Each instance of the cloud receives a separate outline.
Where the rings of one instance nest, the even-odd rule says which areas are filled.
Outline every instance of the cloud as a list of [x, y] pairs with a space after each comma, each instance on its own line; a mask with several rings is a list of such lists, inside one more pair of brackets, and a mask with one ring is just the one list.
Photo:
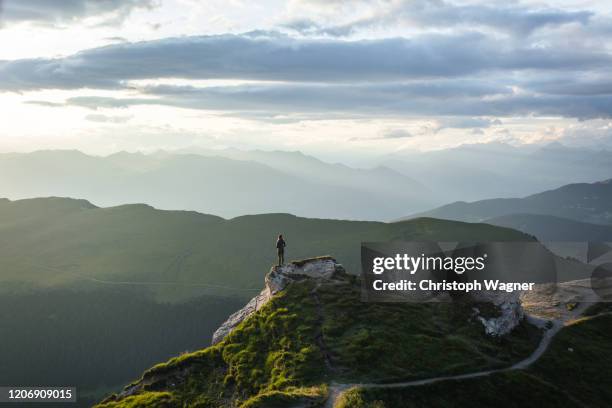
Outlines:
[[29, 101], [25, 101], [24, 103], [28, 104], [41, 106], [46, 107], [63, 107], [67, 105], [65, 103], [37, 100], [31, 100]]
[[169, 85], [152, 86], [140, 88], [142, 97], [119, 98], [90, 96], [69, 98], [67, 103], [93, 109], [102, 108], [126, 108], [133, 105], [165, 105], [185, 108], [245, 112], [249, 111], [267, 115], [272, 112], [294, 113], [299, 112], [314, 114], [327, 113], [361, 114], [367, 112], [380, 115], [393, 114], [407, 114], [418, 105], [425, 103], [435, 107], [439, 102], [497, 96], [513, 93], [509, 88], [480, 81], [450, 80], [442, 80], [434, 83], [423, 81], [401, 84], [394, 83], [346, 84], [320, 84], [270, 83], [251, 85], [201, 87]]
[[603, 95], [612, 95], [612, 79], [607, 75], [592, 75], [585, 78], [578, 74], [572, 75], [563, 75], [551, 78], [533, 79], [526, 82], [525, 85], [534, 91], [541, 93], [556, 95], [574, 96]]
[[[612, 84], [607, 73], [612, 62], [612, 51], [600, 41], [606, 35], [598, 25], [604, 17], [585, 11], [556, 9], [516, 2], [463, 2], [459, 4], [442, 0], [380, 0], [373, 2], [363, 0], [360, 5], [370, 5], [370, 11], [356, 20], [329, 26], [305, 18], [286, 24], [303, 35], [261, 30], [244, 33], [178, 37], [131, 43], [123, 41], [58, 58], [41, 58], [0, 61], [0, 92], [23, 92], [47, 89], [78, 90], [117, 90], [128, 97], [91, 96], [68, 98], [64, 104], [91, 108], [128, 108], [135, 105], [160, 105], [191, 109], [213, 110], [221, 114], [277, 123], [284, 123], [334, 117], [433, 116], [439, 128], [482, 129], [501, 124], [497, 118], [551, 116], [585, 119], [612, 117]], [[381, 29], [397, 23], [411, 26], [404, 36], [364, 40], [356, 37], [336, 38], [359, 29]], [[134, 0], [126, 2], [107, 0], [105, 8], [148, 6], [149, 2]], [[69, 14], [85, 9], [84, 2], [61, 0]], [[335, 1], [333, 5], [322, 1], [310, 6], [332, 9], [350, 7], [351, 2]], [[199, 80], [241, 80], [234, 86], [207, 85]], [[560, 30], [579, 31], [577, 35], [568, 38]], [[28, 102], [55, 106], [59, 103], [40, 101]], [[173, 85], [178, 83], [197, 84], [197, 86]], [[148, 87], [142, 83], [164, 84]]]
[[499, 125], [498, 119], [487, 119], [487, 117], [534, 116], [554, 116], [583, 119], [612, 118], [612, 95], [578, 95], [570, 97], [562, 95], [544, 95], [529, 93], [515, 93], [502, 86], [497, 91], [491, 89], [491, 96], [475, 92], [478, 80], [474, 80], [474, 90], [469, 87], [469, 82], [464, 83], [466, 90], [461, 86], [454, 88], [451, 80], [443, 93], [437, 92], [437, 87], [432, 88], [397, 84], [323, 85], [293, 84], [268, 84], [210, 87], [172, 86], [157, 86], [143, 89], [144, 97], [121, 98], [103, 97], [75, 97], [67, 99], [66, 104], [94, 109], [101, 108], [126, 108], [133, 105], [163, 105], [184, 108], [236, 112], [242, 116], [245, 112], [253, 112], [261, 116], [273, 117], [282, 114], [288, 115], [298, 113], [303, 120], [308, 115], [339, 115], [365, 117], [434, 116], [463, 118], [440, 119], [440, 127], [469, 128]]
[[366, 137], [352, 137], [347, 140], [350, 142], [354, 142], [374, 140], [384, 140], [405, 139], [414, 137], [414, 135], [408, 131], [404, 129], [394, 128], [396, 129], [388, 129], [381, 132], [378, 136]]
[[99, 114], [90, 114], [85, 117], [86, 120], [99, 123], [105, 123], [120, 124], [125, 123], [131, 120], [132, 116], [110, 116]]
[[[572, 146], [594, 146], [601, 148], [605, 146], [609, 148], [612, 146], [612, 121], [590, 121], [588, 122], [581, 122], [567, 127], [560, 130], [559, 140], [563, 141], [564, 144]], [[601, 155], [603, 160], [609, 161], [609, 154], [606, 158], [606, 153], [602, 151]]]
[[503, 123], [498, 119], [494, 119], [474, 117], [453, 117], [449, 118], [442, 118], [437, 121], [437, 126], [435, 129], [436, 132], [446, 128], [461, 129], [481, 129], [488, 128], [495, 125], [500, 125]]
[[122, 22], [135, 8], [152, 8], [158, 3], [154, 0], [37, 0], [0, 0], [0, 23], [6, 24], [24, 22], [30, 22], [54, 25], [67, 23], [84, 19], [90, 17], [105, 17], [107, 21], [118, 23]]
[[120, 36], [110, 36], [112, 37], [108, 37], [104, 38], [104, 40], [112, 42], [118, 42], [122, 43], [127, 42], [129, 41], [124, 37]]
[[395, 1], [369, 2], [372, 10], [364, 16], [345, 23], [330, 25], [322, 24], [307, 18], [299, 18], [286, 22], [282, 26], [307, 35], [347, 36], [360, 30], [387, 27], [391, 25], [428, 28], [471, 27], [482, 27], [521, 36], [526, 36], [541, 28], [560, 26], [572, 23], [584, 25], [588, 24], [594, 15], [592, 11], [571, 11], [552, 8], [548, 7], [536, 9], [516, 4], [503, 4], [499, 3], [485, 4], [462, 4], [458, 5], [448, 1], [438, 0], [401, 0]]
[[383, 139], [397, 139], [410, 138], [414, 136], [409, 132], [403, 129], [392, 129], [383, 133], [382, 136]]
[[406, 81], [422, 78], [454, 78], [494, 72], [539, 71], [566, 71], [606, 69], [612, 62], [612, 56], [597, 48], [567, 49], [556, 47], [531, 46], [527, 44], [503, 43], [479, 33], [422, 35], [411, 38], [391, 38], [376, 40], [318, 40], [296, 39], [269, 32], [259, 32], [239, 35], [220, 35], [171, 38], [144, 42], [115, 44], [83, 51], [64, 58], [48, 59], [25, 59], [10, 61], [0, 61], [0, 90], [17, 91], [55, 88], [62, 89], [94, 88], [115, 89], [123, 87], [128, 80], [170, 78], [199, 79], [230, 79], [337, 83]]

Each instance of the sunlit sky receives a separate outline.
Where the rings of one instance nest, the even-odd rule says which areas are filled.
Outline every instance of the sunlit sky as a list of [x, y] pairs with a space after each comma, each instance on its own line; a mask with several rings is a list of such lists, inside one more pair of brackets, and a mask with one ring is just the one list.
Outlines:
[[612, 5], [606, 1], [568, 0], [538, 1], [380, 0], [201, 1], [189, 0], [0, 0], [0, 152], [46, 149], [79, 149], [92, 154], [107, 154], [121, 150], [183, 149], [188, 147], [297, 150], [317, 155], [344, 157], [383, 154], [405, 150], [429, 150], [482, 142], [502, 142], [514, 144], [560, 142], [573, 146], [612, 148]]

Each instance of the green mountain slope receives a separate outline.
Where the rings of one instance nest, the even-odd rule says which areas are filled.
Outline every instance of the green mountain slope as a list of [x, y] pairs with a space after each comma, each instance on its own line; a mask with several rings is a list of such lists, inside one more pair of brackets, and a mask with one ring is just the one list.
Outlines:
[[[286, 214], [253, 215], [227, 220], [215, 216], [183, 211], [162, 211], [140, 204], [100, 209], [86, 201], [61, 198], [42, 198], [16, 201], [0, 199], [0, 333], [2, 339], [0, 384], [23, 384], [25, 378], [35, 378], [37, 384], [76, 384], [83, 396], [80, 406], [86, 407], [157, 362], [186, 351], [198, 350], [209, 345], [213, 331], [227, 316], [260, 290], [264, 273], [275, 260], [274, 236], [283, 231], [288, 241], [287, 256], [290, 260], [329, 252], [353, 271], [360, 271], [360, 242], [397, 239], [450, 240], [527, 240], [531, 238], [517, 231], [488, 225], [422, 219], [392, 224], [301, 218]], [[40, 338], [48, 339], [43, 349], [37, 345]]]
[[555, 216], [584, 222], [600, 224], [612, 224], [612, 179], [600, 182], [569, 184], [554, 190], [547, 191], [522, 198], [505, 198], [482, 200], [469, 203], [465, 202], [458, 202], [450, 204], [414, 216], [411, 218], [424, 216], [471, 222], [482, 222], [488, 219], [513, 214], [539, 214]]
[[217, 345], [197, 352], [180, 356], [153, 367], [120, 395], [112, 396], [99, 406], [106, 408], [133, 407], [271, 407], [318, 406], [327, 397], [327, 386], [332, 382], [383, 382], [468, 372], [506, 366], [528, 356], [538, 343], [540, 331], [524, 322], [505, 338], [493, 338], [485, 335], [482, 324], [474, 319], [472, 305], [464, 303], [420, 304], [394, 303], [382, 304], [361, 302], [361, 283], [357, 277], [346, 272], [337, 266], [332, 276], [324, 278], [298, 276], [260, 309], [245, 320]]
[[532, 405], [575, 408], [582, 407], [608, 407], [612, 396], [612, 343], [610, 339], [612, 331], [612, 315], [604, 313], [599, 315], [581, 320], [564, 329], [557, 335], [549, 349], [540, 360], [526, 370], [500, 373], [481, 378], [463, 380], [443, 381], [425, 386], [393, 389], [357, 389], [347, 392], [342, 403], [338, 404], [338, 408], [368, 408], [443, 407], [458, 406], [507, 408]]
[[528, 214], [514, 214], [493, 218], [485, 221], [490, 224], [515, 229], [536, 236], [539, 240], [560, 241], [612, 241], [612, 226], [587, 223], [548, 215]]
[[358, 271], [360, 264], [360, 242], [365, 241], [410, 240], [531, 240], [525, 235], [513, 230], [482, 224], [469, 224], [431, 219], [420, 219], [395, 223], [362, 222], [303, 218], [285, 214], [273, 214], [246, 216], [225, 220], [219, 217], [192, 212], [176, 211], [162, 211], [140, 204], [98, 209], [85, 201], [57, 198], [0, 202], [0, 283], [26, 282], [42, 286], [125, 284], [144, 284], [160, 298], [168, 300], [190, 298], [190, 287], [196, 294], [207, 293], [244, 296], [250, 293], [244, 289], [259, 289], [264, 270], [275, 260], [274, 240], [278, 233], [284, 233], [288, 241], [287, 258], [305, 258], [324, 253], [331, 253], [351, 270]]

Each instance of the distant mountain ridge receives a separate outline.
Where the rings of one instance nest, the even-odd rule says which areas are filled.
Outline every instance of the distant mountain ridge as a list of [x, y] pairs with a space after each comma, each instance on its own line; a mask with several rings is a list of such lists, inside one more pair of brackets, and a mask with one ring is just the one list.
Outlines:
[[231, 217], [247, 214], [285, 212], [307, 217], [387, 221], [413, 213], [419, 213], [448, 202], [482, 200], [497, 197], [523, 197], [570, 183], [582, 183], [609, 178], [612, 173], [612, 152], [569, 147], [558, 144], [513, 146], [501, 143], [484, 143], [428, 152], [402, 151], [376, 158], [346, 159], [359, 164], [360, 168], [338, 163], [333, 156], [327, 162], [298, 151], [279, 151], [193, 148], [145, 153], [118, 152], [105, 157], [87, 155], [77, 151], [56, 150], [0, 154], [0, 175], [1, 195], [14, 199], [53, 196], [83, 197], [100, 206], [112, 206], [127, 202], [146, 202], [158, 208], [197, 211]]
[[347, 166], [330, 164], [298, 153], [260, 152], [237, 154], [233, 158], [216, 155], [184, 154], [161, 152], [149, 155], [121, 152], [106, 157], [90, 156], [78, 151], [39, 151], [31, 153], [0, 154], [0, 183], [3, 195], [15, 199], [51, 196], [81, 197], [101, 206], [112, 206], [127, 202], [145, 202], [159, 208], [174, 210], [191, 210], [231, 217], [247, 214], [286, 212], [309, 217], [348, 219], [389, 220], [405, 214], [406, 207], [419, 211], [440, 203], [429, 190], [409, 177], [388, 169], [354, 169]]
[[533, 214], [548, 215], [583, 222], [608, 225], [612, 223], [612, 179], [593, 183], [579, 183], [566, 185], [556, 189], [547, 191], [521, 198], [507, 198], [491, 199], [472, 202], [456, 202], [425, 212], [416, 214], [405, 219], [424, 216], [468, 222], [484, 222], [489, 219], [514, 214]]
[[382, 158], [377, 162], [425, 183], [448, 202], [461, 201], [473, 201], [499, 197], [523, 197], [571, 183], [588, 183], [609, 178], [612, 174], [612, 151], [601, 149], [590, 149], [565, 146], [557, 142], [544, 145], [527, 144], [518, 146], [502, 143], [494, 143], [466, 144], [453, 148], [424, 152], [400, 151]]

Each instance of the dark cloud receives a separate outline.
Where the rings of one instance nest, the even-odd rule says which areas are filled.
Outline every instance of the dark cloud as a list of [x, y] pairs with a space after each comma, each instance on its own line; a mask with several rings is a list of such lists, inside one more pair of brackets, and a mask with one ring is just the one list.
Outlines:
[[419, 78], [453, 78], [483, 73], [524, 70], [584, 70], [606, 68], [612, 63], [612, 57], [600, 49], [568, 49], [499, 42], [482, 34], [470, 33], [459, 35], [423, 35], [409, 39], [401, 38], [361, 41], [319, 40], [298, 40], [272, 33], [252, 33], [240, 35], [220, 35], [172, 38], [145, 42], [116, 44], [84, 51], [64, 58], [52, 59], [29, 59], [0, 62], [0, 89], [16, 91], [49, 88], [74, 89], [86, 87], [95, 88], [120, 88], [125, 80], [169, 78], [204, 79], [236, 79], [335, 83], [404, 81]]
[[[0, 91], [19, 92], [44, 89], [100, 89], [129, 91], [129, 98], [87, 96], [67, 99], [66, 104], [91, 108], [126, 108], [133, 105], [162, 105], [181, 108], [215, 110], [221, 113], [277, 123], [333, 117], [422, 116], [439, 117], [439, 128], [482, 129], [501, 124], [496, 117], [523, 116], [559, 116], [583, 119], [612, 117], [612, 84], [608, 75], [612, 54], [601, 38], [610, 38], [602, 23], [606, 18], [588, 12], [542, 8], [533, 9], [519, 2], [487, 2], [480, 5], [457, 5], [441, 0], [388, 1], [370, 17], [343, 25], [327, 27], [308, 20], [293, 21], [286, 26], [305, 35], [292, 37], [275, 31], [255, 31], [247, 33], [171, 38], [134, 43], [122, 42], [83, 51], [66, 57], [0, 61]], [[76, 1], [60, 0], [32, 10], [43, 14], [46, 6], [51, 20], [73, 19], [88, 15], [111, 13], [121, 16], [122, 10], [151, 6], [151, 1], [139, 0]], [[430, 27], [422, 34], [405, 37], [364, 40], [334, 38], [362, 28], [382, 28], [394, 23]], [[253, 83], [234, 86], [141, 86], [129, 81], [175, 79], [192, 80], [247, 80]], [[38, 1], [10, 2], [26, 20], [28, 7]], [[49, 106], [57, 106], [56, 102], [30, 101]], [[106, 120], [100, 115], [90, 115], [90, 120]], [[570, 38], [562, 36], [566, 31], [578, 33]]]
[[78, 20], [89, 17], [103, 15], [108, 17], [110, 21], [119, 22], [129, 15], [134, 8], [152, 8], [156, 5], [156, 0], [4, 0], [0, 1], [0, 23], [31, 22], [47, 24], [60, 24]]
[[182, 86], [159, 86], [145, 89], [147, 97], [127, 98], [93, 97], [77, 97], [68, 99], [67, 104], [91, 108], [124, 108], [134, 105], [163, 105], [183, 108], [240, 112], [253, 112], [257, 115], [271, 117], [281, 114], [288, 115], [297, 112], [302, 113], [301, 120], [308, 114], [319, 118], [322, 114], [366, 117], [377, 116], [434, 116], [467, 117], [441, 120], [441, 126], [459, 128], [487, 127], [500, 124], [499, 120], [479, 117], [536, 116], [557, 116], [583, 119], [612, 118], [612, 95], [579, 95], [569, 98], [562, 95], [541, 95], [525, 93], [500, 92], [493, 98], [466, 95], [460, 92], [451, 97], [448, 93], [442, 96], [436, 93], [416, 92], [414, 88], [392, 84], [344, 85], [317, 85], [263, 84], [255, 86], [249, 85], [199, 88]]
[[581, 95], [585, 96], [606, 95], [612, 95], [612, 79], [608, 76], [599, 76], [583, 78], [578, 74], [571, 76], [563, 76], [556, 78], [544, 78], [537, 80], [526, 81], [525, 86], [534, 91], [540, 93], [557, 95], [576, 96]]
[[89, 108], [106, 107], [124, 108], [133, 105], [166, 105], [196, 109], [241, 111], [259, 111], [267, 113], [276, 111], [290, 113], [295, 111], [312, 113], [327, 112], [345, 113], [370, 111], [383, 115], [389, 113], [410, 113], [406, 109], [418, 101], [428, 101], [435, 104], [447, 100], [480, 99], [480, 97], [510, 94], [511, 90], [506, 87], [492, 85], [482, 81], [450, 80], [442, 80], [435, 82], [419, 82], [399, 84], [395, 83], [345, 84], [269, 84], [205, 87], [163, 85], [140, 88], [143, 97], [129, 98], [114, 98], [80, 97], [69, 99], [69, 103]]

